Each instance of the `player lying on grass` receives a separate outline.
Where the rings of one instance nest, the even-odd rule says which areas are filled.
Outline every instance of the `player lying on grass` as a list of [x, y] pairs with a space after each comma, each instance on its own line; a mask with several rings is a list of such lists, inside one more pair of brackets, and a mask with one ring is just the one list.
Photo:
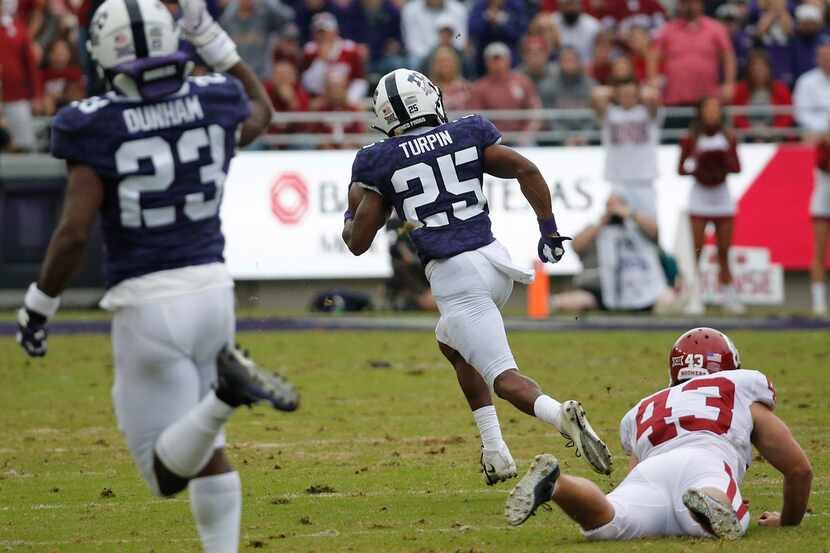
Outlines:
[[409, 228], [441, 314], [436, 330], [439, 348], [456, 370], [457, 376], [483, 438], [481, 462], [487, 484], [516, 476], [516, 466], [502, 437], [490, 390], [527, 414], [551, 424], [575, 444], [577, 450], [599, 473], [611, 473], [611, 457], [608, 449], [591, 428], [581, 404], [572, 400], [562, 404], [542, 391], [534, 381], [520, 373], [509, 346], [500, 310], [512, 293], [513, 281], [528, 283], [533, 274], [514, 266], [506, 249], [493, 237], [486, 199], [481, 189], [484, 172], [502, 178], [517, 178], [522, 192], [536, 213], [541, 234], [537, 253], [543, 262], [557, 263], [564, 254], [563, 241], [571, 239], [558, 234], [548, 186], [536, 166], [514, 150], [500, 144], [501, 135], [491, 122], [476, 114], [448, 123], [439, 89], [421, 73], [401, 68], [382, 77], [373, 99], [379, 127], [390, 138], [360, 149], [354, 161], [342, 239], [356, 256], [367, 251], [393, 208]]
[[[237, 145], [252, 142], [270, 123], [272, 109], [266, 93], [252, 71], [238, 57], [234, 43], [205, 10], [204, 0], [181, 0], [183, 16], [178, 27], [166, 7], [156, 0], [107, 0], [96, 9], [90, 28], [90, 52], [112, 92], [76, 103], [59, 111], [52, 128], [52, 154], [68, 162], [68, 184], [61, 220], [51, 240], [38, 281], [30, 286], [18, 316], [18, 340], [30, 356], [46, 355], [47, 321], [58, 309], [61, 294], [81, 260], [95, 219], [100, 213], [106, 250], [105, 268], [108, 290], [100, 305], [113, 311], [112, 331], [115, 377], [112, 395], [118, 422], [142, 477], [156, 494], [169, 497], [189, 488], [192, 511], [206, 553], [235, 553], [238, 549], [241, 502], [241, 482], [224, 453], [224, 425], [237, 407], [267, 400], [277, 409], [294, 410], [299, 400], [292, 386], [277, 376], [261, 370], [233, 347], [234, 317], [233, 282], [223, 262], [224, 241], [219, 214], [222, 186]], [[179, 50], [179, 28], [209, 66], [228, 73], [189, 78], [192, 63]]]
[[791, 526], [800, 524], [807, 507], [812, 481], [812, 465], [784, 422], [773, 413], [777, 395], [772, 385], [762, 372], [741, 369], [738, 351], [727, 336], [712, 328], [696, 328], [682, 335], [675, 343], [668, 360], [671, 386], [640, 401], [622, 419], [620, 432], [623, 449], [630, 455], [631, 472], [607, 497], [591, 480], [560, 474], [557, 458], [548, 454], [538, 455], [528, 473], [511, 492], [504, 508], [509, 524], [520, 525], [543, 503], [552, 500], [579, 525], [588, 540], [623, 540], [651, 536], [715, 536], [728, 539], [740, 538], [746, 531], [750, 520], [748, 502], [742, 500], [739, 485], [751, 462], [753, 444], [764, 459], [784, 475], [782, 512], [764, 512], [758, 522], [765, 526]]

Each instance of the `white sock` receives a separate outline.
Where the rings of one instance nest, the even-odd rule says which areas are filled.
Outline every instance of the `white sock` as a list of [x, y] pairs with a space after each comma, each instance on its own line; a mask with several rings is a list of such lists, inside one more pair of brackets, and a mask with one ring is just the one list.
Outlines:
[[191, 411], [163, 431], [156, 442], [155, 451], [159, 458], [169, 470], [180, 477], [187, 478], [195, 476], [209, 461], [214, 451], [214, 441], [225, 423], [233, 412], [233, 408], [219, 400], [211, 390]]
[[241, 513], [241, 481], [237, 471], [194, 479], [189, 482], [189, 492], [192, 512], [202, 544], [204, 553], [238, 553]]
[[552, 425], [561, 431], [561, 403], [547, 395], [542, 394], [535, 400], [534, 407], [534, 413], [536, 417]]
[[473, 415], [479, 429], [480, 434], [483, 447], [488, 450], [494, 451], [499, 449], [504, 443], [496, 411], [494, 405], [488, 405], [473, 411]]
[[811, 285], [812, 304], [815, 309], [822, 309], [826, 310], [827, 306], [826, 295], [826, 286], [824, 282], [813, 282]]

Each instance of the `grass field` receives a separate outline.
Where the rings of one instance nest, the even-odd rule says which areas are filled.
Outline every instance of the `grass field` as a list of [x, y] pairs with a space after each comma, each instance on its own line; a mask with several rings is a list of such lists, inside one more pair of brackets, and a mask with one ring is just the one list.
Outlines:
[[[752, 525], [748, 536], [736, 544], [684, 539], [647, 540], [633, 544], [592, 544], [582, 541], [576, 527], [557, 511], [543, 511], [519, 529], [507, 529], [502, 517], [503, 500], [510, 486], [484, 487], [477, 470], [479, 445], [476, 429], [449, 367], [437, 351], [430, 333], [317, 332], [313, 333], [241, 334], [240, 340], [259, 361], [293, 378], [304, 396], [301, 410], [288, 416], [261, 409], [239, 412], [228, 426], [229, 451], [242, 475], [244, 492], [242, 551], [468, 552], [617, 551], [830, 552], [830, 430], [830, 337], [827, 332], [733, 333], [747, 367], [763, 369], [776, 383], [780, 402], [778, 412], [789, 423], [813, 462], [816, 475], [810, 513], [800, 529], [774, 530]], [[0, 550], [50, 552], [190, 552], [199, 550], [186, 496], [164, 501], [151, 496], [137, 476], [114, 422], [110, 400], [112, 361], [108, 336], [54, 336], [46, 360], [27, 360], [8, 337], [0, 342]], [[666, 384], [665, 355], [675, 335], [667, 333], [514, 333], [510, 338], [521, 367], [555, 397], [580, 399], [618, 458], [612, 477], [596, 477], [547, 426], [501, 402], [497, 404], [506, 439], [523, 472], [533, 455], [547, 450], [561, 457], [564, 471], [593, 478], [607, 491], [625, 475], [625, 465], [616, 436], [619, 418], [636, 400]], [[755, 519], [764, 510], [779, 509], [781, 481], [774, 469], [759, 461], [750, 470], [742, 487]]]

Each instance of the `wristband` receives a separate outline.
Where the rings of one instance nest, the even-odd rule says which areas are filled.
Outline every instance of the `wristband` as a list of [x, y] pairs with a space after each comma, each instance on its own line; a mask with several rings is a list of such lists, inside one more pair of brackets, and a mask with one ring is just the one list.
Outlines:
[[351, 210], [347, 209], [344, 213], [344, 222], [350, 221], [353, 220], [354, 216]]
[[538, 220], [539, 228], [542, 235], [548, 236], [558, 232], [555, 217], [552, 215], [550, 218], [542, 220]]
[[48, 318], [54, 316], [60, 305], [60, 297], [54, 297], [49, 296], [38, 288], [37, 284], [33, 282], [29, 287], [24, 297], [24, 304], [25, 308], [40, 314]]

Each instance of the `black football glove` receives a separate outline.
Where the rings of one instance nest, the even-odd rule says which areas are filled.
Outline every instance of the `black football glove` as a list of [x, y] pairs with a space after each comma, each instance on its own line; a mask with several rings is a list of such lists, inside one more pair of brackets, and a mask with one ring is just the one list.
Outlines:
[[47, 338], [48, 334], [47, 325], [47, 317], [32, 310], [22, 307], [17, 311], [17, 318], [18, 330], [16, 336], [17, 341], [30, 357], [43, 357], [47, 352]]
[[566, 240], [571, 240], [571, 237], [559, 235], [554, 217], [544, 220], [539, 220], [539, 225], [541, 236], [538, 243], [537, 251], [539, 259], [543, 262], [554, 264], [561, 260], [565, 252], [563, 244]]

